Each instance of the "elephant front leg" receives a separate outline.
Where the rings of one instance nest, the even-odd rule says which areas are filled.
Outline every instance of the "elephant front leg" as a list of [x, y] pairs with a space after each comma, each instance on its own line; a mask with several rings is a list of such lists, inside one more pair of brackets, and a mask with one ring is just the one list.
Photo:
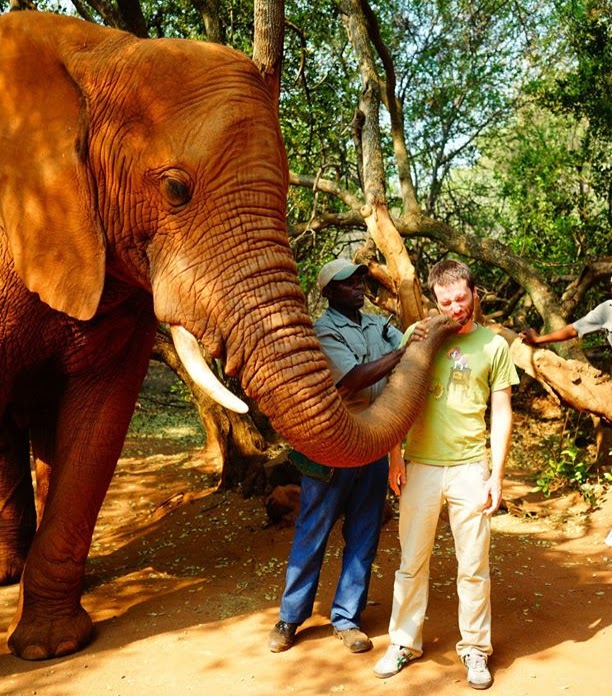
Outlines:
[[[93, 632], [93, 623], [90, 616], [80, 604], [80, 588], [67, 589], [53, 597], [42, 597], [41, 593], [47, 591], [50, 581], [38, 586], [34, 578], [28, 576], [27, 565], [21, 581], [18, 610], [8, 629], [8, 646], [12, 653], [26, 660], [43, 660], [71, 654], [86, 646], [90, 642]], [[82, 578], [83, 566], [79, 563], [73, 565], [71, 574]], [[67, 576], [70, 564], [64, 563], [61, 573]]]
[[[54, 459], [54, 445], [57, 425], [54, 421], [54, 417], [47, 413], [47, 422], [34, 422], [30, 428], [36, 475], [36, 515], [40, 531], [32, 548], [33, 563], [25, 568], [20, 588], [19, 609], [9, 629], [9, 646], [13, 652], [24, 659], [39, 660], [73, 653], [89, 642], [93, 629], [92, 621], [79, 602], [66, 605], [64, 600], [74, 594], [80, 595], [80, 582], [58, 594], [56, 605], [53, 609], [24, 611], [24, 606], [33, 608], [35, 601], [26, 599], [29, 595], [44, 594], [50, 600], [48, 583], [40, 581], [40, 566], [36, 558], [42, 556], [49, 559], [49, 568], [45, 573], [53, 573], [51, 554], [44, 551], [60, 541], [53, 531], [54, 525], [47, 519], [47, 526], [52, 532], [41, 529], [43, 516], [48, 497]], [[83, 564], [72, 558], [67, 546], [64, 551], [54, 549], [66, 558], [60, 576], [65, 580], [70, 577], [81, 578], [83, 573]], [[74, 541], [74, 549], [83, 546], [83, 542]], [[57, 617], [55, 621], [49, 622], [50, 615]]]
[[55, 448], [51, 464], [52, 472], [45, 509], [23, 573], [18, 611], [9, 629], [9, 649], [22, 658], [36, 660], [56, 657], [77, 651], [90, 641], [92, 634], [92, 621], [81, 605], [82, 580], [96, 519], [119, 457], [136, 399], [146, 371], [147, 357], [142, 361], [123, 359], [120, 366], [115, 363], [105, 376], [93, 382], [84, 379], [71, 383], [61, 404]]
[[36, 518], [34, 506], [34, 496], [29, 461], [29, 444], [26, 430], [15, 425], [10, 416], [6, 416], [0, 425], [0, 585], [12, 584], [19, 581], [36, 528]]

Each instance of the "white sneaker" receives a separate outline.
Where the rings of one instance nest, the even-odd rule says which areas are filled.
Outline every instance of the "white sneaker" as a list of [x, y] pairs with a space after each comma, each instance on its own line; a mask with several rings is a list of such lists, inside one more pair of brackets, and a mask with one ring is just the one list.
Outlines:
[[610, 530], [605, 538], [604, 543], [608, 546], [612, 547], [612, 529], [610, 529]]
[[475, 689], [486, 689], [490, 687], [493, 682], [493, 680], [487, 666], [487, 656], [475, 650], [471, 650], [468, 654], [463, 655], [462, 659], [467, 671], [467, 679], [469, 686]]
[[376, 664], [373, 671], [376, 677], [383, 679], [388, 678], [398, 673], [411, 660], [416, 658], [408, 649], [396, 644], [390, 644], [387, 649], [384, 655]]

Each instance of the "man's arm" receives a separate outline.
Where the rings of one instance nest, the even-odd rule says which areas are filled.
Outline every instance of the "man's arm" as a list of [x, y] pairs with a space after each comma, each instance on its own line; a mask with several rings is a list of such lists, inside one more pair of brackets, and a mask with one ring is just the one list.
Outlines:
[[491, 475], [487, 483], [489, 497], [487, 507], [483, 510], [484, 514], [491, 515], [498, 509], [502, 499], [502, 487], [505, 470], [505, 464], [510, 445], [512, 425], [511, 386], [504, 389], [492, 392], [491, 396], [490, 431], [491, 457]]
[[520, 333], [519, 338], [525, 343], [529, 345], [536, 345], [554, 342], [563, 342], [577, 337], [578, 333], [572, 324], [567, 324], [567, 325], [553, 332], [539, 337], [535, 330], [530, 328]]
[[372, 385], [388, 375], [400, 361], [406, 348], [402, 348], [393, 351], [376, 360], [353, 367], [337, 384], [338, 389], [341, 395], [346, 396]]
[[425, 319], [416, 324], [412, 333], [408, 338], [403, 338], [399, 348], [374, 361], [356, 366], [339, 381], [337, 385], [341, 395], [345, 396], [370, 386], [390, 374], [400, 361], [407, 347], [411, 342], [425, 340], [429, 333], [429, 321]]

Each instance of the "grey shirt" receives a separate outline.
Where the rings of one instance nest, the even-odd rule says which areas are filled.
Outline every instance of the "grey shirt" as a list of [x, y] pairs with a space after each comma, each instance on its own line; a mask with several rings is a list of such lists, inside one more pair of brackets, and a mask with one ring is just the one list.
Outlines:
[[[355, 366], [371, 362], [378, 359], [399, 347], [403, 336], [401, 332], [391, 325], [385, 329], [386, 319], [381, 316], [361, 313], [361, 324], [356, 323], [332, 308], [328, 308], [314, 324], [314, 330], [320, 342], [335, 384], [341, 381]], [[354, 412], [364, 410], [375, 400], [385, 386], [387, 379], [383, 378], [373, 385], [353, 394], [345, 400], [348, 408]]]
[[612, 300], [607, 300], [600, 304], [585, 316], [572, 323], [572, 325], [580, 337], [586, 334], [599, 330], [604, 330], [609, 343], [612, 347]]

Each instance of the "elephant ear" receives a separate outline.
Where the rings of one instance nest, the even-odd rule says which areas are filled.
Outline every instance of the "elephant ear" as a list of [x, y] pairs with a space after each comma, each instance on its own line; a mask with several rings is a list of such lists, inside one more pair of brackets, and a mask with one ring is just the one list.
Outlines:
[[81, 320], [88, 320], [96, 313], [103, 287], [105, 271], [105, 247], [87, 166], [87, 109], [85, 99], [61, 62], [49, 37], [39, 40], [29, 32], [12, 30], [9, 23], [0, 26], [0, 193], [0, 219], [6, 231], [16, 270], [29, 290], [38, 294], [42, 300], [53, 308]]

